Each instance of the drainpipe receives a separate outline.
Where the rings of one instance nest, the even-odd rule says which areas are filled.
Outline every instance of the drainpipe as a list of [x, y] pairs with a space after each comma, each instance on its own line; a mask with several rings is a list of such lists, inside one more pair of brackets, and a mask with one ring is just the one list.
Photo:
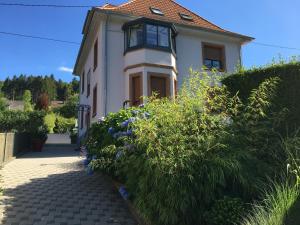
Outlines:
[[105, 116], [106, 116], [108, 112], [107, 111], [108, 93], [107, 95], [108, 91], [108, 30], [109, 14], [107, 13], [105, 24], [105, 40], [104, 47], [105, 45], [104, 56], [104, 72], [105, 80], [104, 85], [105, 83], [104, 92], [104, 110]]

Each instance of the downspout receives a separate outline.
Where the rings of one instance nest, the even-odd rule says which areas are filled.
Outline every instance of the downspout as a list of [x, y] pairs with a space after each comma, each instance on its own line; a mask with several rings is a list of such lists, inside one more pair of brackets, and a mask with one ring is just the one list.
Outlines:
[[105, 24], [105, 39], [104, 62], [104, 74], [105, 78], [104, 99], [104, 112], [105, 116], [107, 115], [107, 111], [108, 95], [108, 30], [109, 14], [107, 13]]

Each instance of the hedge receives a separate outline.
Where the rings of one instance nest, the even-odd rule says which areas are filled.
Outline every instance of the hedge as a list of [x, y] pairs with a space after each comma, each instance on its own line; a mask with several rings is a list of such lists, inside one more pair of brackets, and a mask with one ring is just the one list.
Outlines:
[[255, 89], [265, 80], [272, 77], [279, 77], [281, 80], [279, 87], [277, 91], [277, 95], [272, 104], [274, 111], [279, 112], [286, 108], [288, 109], [288, 113], [284, 122], [282, 125], [284, 132], [288, 131], [292, 131], [299, 128], [300, 124], [300, 106], [299, 102], [300, 96], [300, 62], [292, 62], [284, 64], [277, 64], [265, 67], [252, 69], [240, 72], [230, 75], [224, 79], [223, 79], [222, 83], [226, 85], [233, 96], [237, 93], [240, 98], [244, 101], [248, 98], [252, 90]]

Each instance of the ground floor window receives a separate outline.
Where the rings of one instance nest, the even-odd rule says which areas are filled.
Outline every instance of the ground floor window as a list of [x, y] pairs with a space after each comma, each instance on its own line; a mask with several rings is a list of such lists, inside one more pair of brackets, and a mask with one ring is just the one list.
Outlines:
[[143, 103], [142, 96], [143, 96], [142, 79], [142, 73], [137, 73], [139, 74], [134, 74], [130, 75], [130, 93], [130, 97], [131, 105], [133, 106], [137, 106]]
[[168, 74], [152, 73], [148, 73], [148, 95], [150, 96], [154, 94], [157, 95], [158, 98], [162, 98], [170, 96], [170, 75]]

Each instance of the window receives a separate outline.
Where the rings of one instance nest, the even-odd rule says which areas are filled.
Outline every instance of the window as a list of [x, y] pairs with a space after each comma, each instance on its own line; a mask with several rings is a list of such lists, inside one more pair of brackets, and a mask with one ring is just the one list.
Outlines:
[[209, 44], [203, 44], [203, 63], [206, 68], [211, 69], [216, 69], [222, 71], [226, 70], [225, 69], [225, 55], [224, 46], [221, 46]]
[[85, 73], [84, 71], [81, 77], [81, 92], [84, 93], [85, 83]]
[[86, 117], [85, 119], [86, 125], [87, 130], [90, 126], [90, 112], [89, 111], [85, 114], [86, 116], [84, 117]]
[[81, 115], [80, 124], [80, 128], [83, 129], [84, 119], [84, 113], [83, 108], [81, 112], [80, 111]]
[[158, 15], [163, 16], [164, 14], [160, 9], [152, 7], [150, 7], [151, 12], [154, 14]]
[[97, 39], [94, 45], [94, 72], [96, 70], [98, 63], [98, 39]]
[[130, 32], [129, 36], [130, 34], [129, 41], [129, 47], [133, 47], [138, 46], [143, 44], [143, 26], [141, 25], [135, 25], [130, 28]]
[[138, 74], [136, 74], [130, 75], [130, 97], [131, 105], [134, 106], [139, 106], [141, 103], [142, 105], [142, 97], [143, 93], [142, 86], [142, 74], [140, 73]]
[[123, 25], [123, 29], [125, 32], [124, 38], [125, 48], [125, 54], [129, 51], [138, 49], [143, 48], [149, 48], [176, 53], [176, 31], [175, 27], [171, 24], [166, 22], [160, 21], [151, 20], [151, 19], [142, 18], [135, 21], [131, 21]]
[[90, 95], [90, 84], [91, 74], [90, 69], [87, 75], [87, 97], [91, 96]]
[[150, 96], [154, 94], [156, 94], [158, 98], [162, 98], [170, 96], [170, 75], [166, 74], [154, 73], [148, 73], [148, 95]]
[[191, 16], [187, 14], [179, 13], [179, 14], [181, 18], [181, 19], [190, 21], [194, 21], [193, 20], [192, 16]]
[[157, 26], [151, 25], [147, 25], [147, 44], [155, 46], [157, 45]]
[[164, 47], [169, 47], [169, 42], [168, 29], [167, 27], [163, 27], [159, 26], [158, 29], [158, 45]]
[[96, 85], [93, 90], [93, 110], [92, 108], [93, 112], [93, 116], [94, 118], [97, 114], [97, 85]]
[[147, 44], [149, 45], [163, 47], [169, 47], [169, 30], [168, 28], [163, 26], [147, 25]]

